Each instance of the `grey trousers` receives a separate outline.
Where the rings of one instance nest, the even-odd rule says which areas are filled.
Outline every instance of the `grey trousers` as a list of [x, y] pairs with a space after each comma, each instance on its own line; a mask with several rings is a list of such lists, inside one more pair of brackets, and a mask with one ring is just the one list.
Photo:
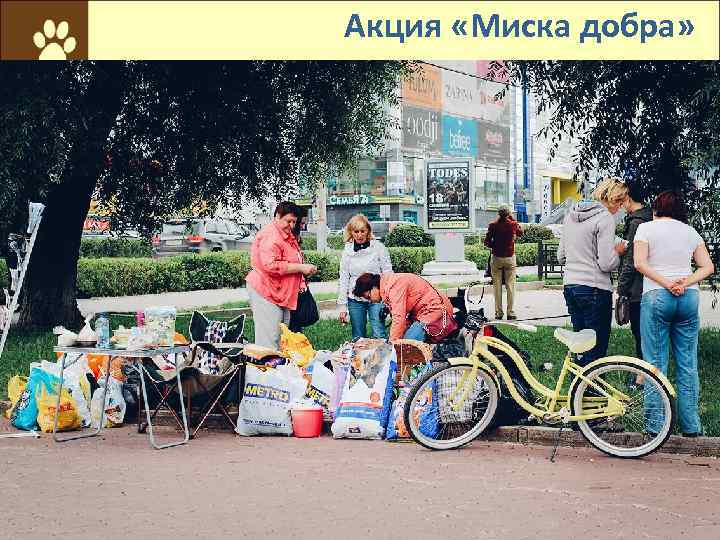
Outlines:
[[253, 315], [255, 335], [254, 343], [260, 346], [278, 350], [280, 337], [279, 323], [289, 324], [290, 316], [290, 310], [274, 304], [255, 291], [249, 283], [246, 284], [249, 296], [249, 300]]

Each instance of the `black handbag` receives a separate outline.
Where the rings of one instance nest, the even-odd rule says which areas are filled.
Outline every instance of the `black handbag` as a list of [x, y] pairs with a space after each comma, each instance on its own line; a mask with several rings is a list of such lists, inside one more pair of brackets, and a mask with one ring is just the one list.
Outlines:
[[306, 288], [299, 293], [296, 309], [291, 312], [289, 330], [296, 332], [315, 323], [319, 320], [319, 311], [315, 300], [309, 288]]
[[621, 326], [630, 323], [630, 301], [628, 297], [624, 296], [618, 296], [615, 307], [615, 319], [617, 324]]

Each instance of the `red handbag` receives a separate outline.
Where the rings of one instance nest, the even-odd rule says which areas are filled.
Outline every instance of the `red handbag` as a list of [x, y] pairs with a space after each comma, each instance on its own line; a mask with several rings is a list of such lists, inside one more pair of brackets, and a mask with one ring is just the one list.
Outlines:
[[433, 343], [439, 343], [445, 339], [446, 337], [459, 328], [458, 324], [455, 320], [453, 316], [449, 315], [445, 309], [443, 309], [442, 316], [432, 323], [424, 323], [425, 330], [429, 339]]

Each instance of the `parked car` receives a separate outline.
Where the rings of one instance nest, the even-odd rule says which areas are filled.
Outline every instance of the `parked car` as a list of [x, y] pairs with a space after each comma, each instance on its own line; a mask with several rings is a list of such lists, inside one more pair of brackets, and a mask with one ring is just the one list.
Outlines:
[[248, 246], [248, 239], [252, 233], [251, 228], [238, 223], [234, 220], [223, 218], [180, 218], [166, 221], [163, 225], [160, 234], [155, 235], [152, 240], [154, 256], [166, 256], [187, 253], [197, 253], [218, 252], [241, 249]]

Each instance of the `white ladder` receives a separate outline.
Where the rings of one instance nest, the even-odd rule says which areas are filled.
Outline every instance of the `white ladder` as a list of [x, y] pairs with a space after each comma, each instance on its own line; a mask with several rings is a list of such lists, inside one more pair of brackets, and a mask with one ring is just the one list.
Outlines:
[[18, 259], [19, 278], [11, 296], [6, 293], [6, 299], [9, 299], [9, 305], [0, 306], [0, 319], [2, 322], [2, 337], [0, 341], [0, 358], [2, 355], [4, 348], [11, 326], [13, 317], [18, 306], [18, 302], [20, 294], [39, 227], [43, 211], [45, 207], [40, 203], [29, 203], [29, 217], [27, 231], [31, 238], [27, 244], [26, 251], [22, 259]]

